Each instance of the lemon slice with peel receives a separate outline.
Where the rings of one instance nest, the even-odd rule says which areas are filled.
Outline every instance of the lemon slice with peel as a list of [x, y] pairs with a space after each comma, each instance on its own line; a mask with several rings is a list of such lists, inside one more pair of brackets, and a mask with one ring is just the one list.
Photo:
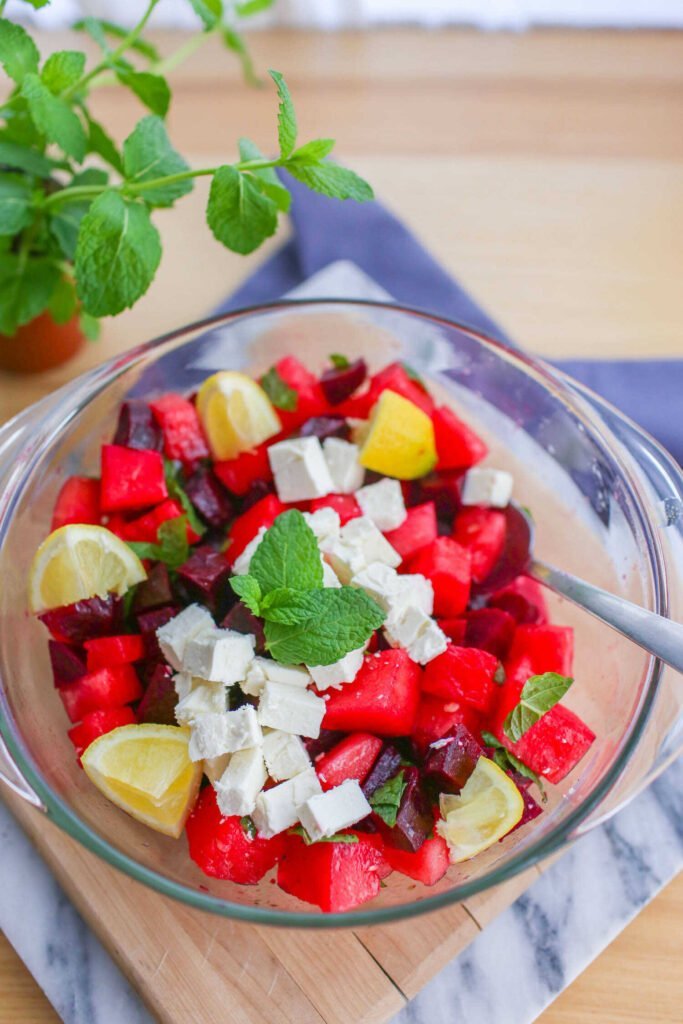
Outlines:
[[95, 740], [82, 755], [82, 765], [89, 778], [105, 796], [135, 819], [164, 834], [177, 838], [182, 832], [187, 816], [195, 801], [202, 775], [202, 762], [191, 762], [188, 754], [189, 730], [181, 727], [152, 724], [134, 724], [117, 728]]
[[220, 460], [230, 459], [262, 443], [280, 432], [282, 427], [276, 412], [266, 393], [255, 380], [237, 371], [221, 371], [208, 378], [199, 390], [197, 397], [197, 410], [214, 458]]
[[94, 525], [70, 524], [53, 531], [38, 548], [29, 571], [29, 598], [31, 609], [36, 612], [58, 607], [96, 596], [104, 597], [111, 592], [121, 596], [132, 586], [146, 578], [146, 572], [140, 560], [127, 544], [106, 528]]
[[434, 467], [437, 458], [433, 425], [429, 416], [410, 401], [390, 390], [384, 390], [373, 408], [367, 433], [359, 455], [359, 461], [365, 468], [399, 479], [413, 479], [423, 476]]
[[448, 843], [451, 863], [457, 863], [472, 858], [492, 845], [509, 832], [521, 819], [524, 808], [523, 799], [516, 785], [502, 769], [487, 757], [480, 757], [472, 774], [459, 795], [441, 794], [440, 807], [443, 819], [436, 824], [437, 831]]

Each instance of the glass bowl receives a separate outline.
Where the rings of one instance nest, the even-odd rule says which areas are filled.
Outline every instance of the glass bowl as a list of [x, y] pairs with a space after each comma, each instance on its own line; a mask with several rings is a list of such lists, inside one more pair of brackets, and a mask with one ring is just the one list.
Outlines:
[[679, 468], [657, 444], [601, 400], [556, 371], [466, 327], [415, 311], [381, 303], [323, 300], [279, 303], [240, 311], [184, 328], [109, 361], [24, 412], [0, 430], [0, 727], [0, 777], [88, 849], [140, 881], [193, 907], [258, 923], [314, 927], [375, 924], [442, 907], [496, 885], [557, 850], [606, 817], [664, 768], [681, 747], [681, 691], [672, 671], [577, 608], [551, 597], [553, 620], [576, 628], [576, 682], [565, 701], [595, 730], [598, 739], [576, 770], [552, 792], [544, 814], [470, 862], [456, 865], [431, 889], [394, 872], [376, 900], [349, 913], [325, 915], [280, 891], [268, 875], [258, 886], [242, 886], [205, 877], [189, 858], [184, 837], [175, 842], [135, 822], [100, 795], [76, 764], [61, 703], [52, 686], [44, 627], [27, 613], [26, 580], [32, 554], [49, 529], [53, 501], [65, 477], [75, 473], [98, 474], [100, 441], [111, 436], [118, 405], [126, 395], [148, 396], [170, 389], [190, 392], [213, 370], [233, 367], [260, 374], [282, 355], [292, 352], [312, 367], [320, 367], [330, 351], [365, 357], [373, 369], [402, 358], [484, 435], [491, 448], [490, 463], [513, 470], [516, 500], [532, 509], [537, 526], [537, 552], [543, 559], [679, 621], [683, 607], [682, 475]]

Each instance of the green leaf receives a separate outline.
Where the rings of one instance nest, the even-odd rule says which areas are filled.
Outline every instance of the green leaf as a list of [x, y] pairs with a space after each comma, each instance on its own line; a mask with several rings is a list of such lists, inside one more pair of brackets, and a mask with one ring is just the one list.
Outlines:
[[38, 70], [40, 55], [36, 46], [29, 34], [20, 26], [5, 19], [0, 19], [0, 64], [11, 79], [21, 86], [27, 74], [35, 74]]
[[92, 316], [86, 312], [82, 312], [79, 321], [81, 330], [87, 339], [93, 341], [97, 340], [100, 334], [101, 328], [99, 320]]
[[235, 13], [240, 17], [248, 17], [269, 9], [273, 6], [275, 0], [242, 0], [242, 2], [238, 2], [235, 7]]
[[241, 35], [231, 27], [226, 25], [221, 27], [221, 38], [226, 48], [237, 55], [240, 61], [243, 76], [247, 84], [253, 86], [260, 85], [261, 81], [255, 71], [254, 64], [248, 49]]
[[84, 200], [64, 203], [56, 209], [49, 221], [49, 230], [58, 243], [62, 253], [70, 262], [74, 259], [81, 222], [91, 206], [91, 200]]
[[266, 531], [251, 560], [249, 573], [256, 578], [264, 595], [279, 588], [289, 588], [295, 590], [306, 590], [322, 587], [323, 573], [319, 549], [315, 535], [306, 522], [301, 512], [295, 509], [291, 509], [278, 516], [272, 526]]
[[18, 327], [32, 320], [46, 309], [60, 274], [59, 270], [54, 263], [44, 258], [33, 258], [23, 259], [14, 253], [5, 253], [0, 258], [0, 334], [13, 335]]
[[161, 246], [158, 232], [151, 222], [149, 212], [143, 204], [126, 199], [114, 191], [105, 191], [95, 199], [81, 223], [75, 257], [75, 266], [79, 297], [90, 314], [94, 316], [113, 315], [133, 305], [147, 290], [153, 279], [161, 258]]
[[499, 741], [495, 735], [487, 731], [481, 731], [481, 738], [484, 745], [493, 749], [493, 759], [504, 771], [513, 770], [534, 782], [540, 790], [543, 802], [548, 801], [543, 782], [539, 775], [513, 754]]
[[144, 71], [139, 71], [127, 69], [116, 70], [116, 76], [119, 82], [130, 89], [152, 113], [164, 118], [170, 105], [171, 93], [170, 88], [166, 80], [161, 76]]
[[36, 74], [26, 74], [22, 84], [22, 94], [27, 101], [31, 117], [38, 130], [50, 141], [59, 146], [64, 152], [79, 162], [83, 161], [87, 148], [87, 141], [85, 131], [77, 115], [65, 101], [53, 95], [47, 87]]
[[251, 817], [247, 815], [240, 818], [240, 824], [247, 835], [252, 839], [257, 838], [257, 829]]
[[296, 144], [297, 132], [297, 122], [293, 102], [289, 90], [281, 73], [271, 69], [269, 73], [276, 86], [279, 98], [278, 121], [278, 137], [281, 157], [285, 159], [290, 156]]
[[188, 495], [182, 485], [180, 478], [180, 468], [170, 460], [164, 458], [164, 466], [165, 480], [169, 496], [181, 505], [193, 532], [201, 536], [206, 532], [206, 526], [198, 515]]
[[316, 139], [305, 144], [294, 151], [289, 158], [289, 161], [295, 161], [300, 164], [317, 164], [330, 154], [334, 147], [335, 143], [335, 139]]
[[40, 9], [46, 6], [50, 3], [50, 0], [23, 0], [35, 9]]
[[298, 180], [314, 191], [333, 198], [342, 199], [352, 199], [358, 202], [370, 201], [375, 197], [371, 186], [353, 171], [332, 162], [326, 162], [315, 165], [305, 165], [288, 162], [286, 166], [288, 171]]
[[99, 122], [95, 121], [86, 113], [86, 119], [88, 128], [87, 145], [88, 152], [97, 154], [123, 176], [123, 161], [117, 146]]
[[92, 185], [105, 186], [109, 180], [109, 173], [103, 169], [92, 167], [88, 167], [74, 175], [72, 180], [70, 186]]
[[223, 15], [223, 7], [222, 0], [189, 0], [192, 7], [203, 23], [204, 30], [208, 31], [216, 27]]
[[89, 16], [81, 19], [74, 24], [73, 28], [77, 30], [86, 32], [100, 47], [107, 55], [111, 52], [104, 27], [104, 22], [94, 17]]
[[548, 711], [561, 700], [573, 683], [573, 679], [554, 672], [549, 672], [529, 677], [522, 690], [519, 703], [506, 717], [503, 728], [505, 734], [512, 742], [516, 742]]
[[260, 586], [256, 578], [249, 574], [235, 576], [230, 579], [230, 585], [242, 602], [253, 614], [257, 616], [261, 614], [260, 607], [261, 598], [262, 594]]
[[75, 314], [78, 305], [74, 282], [62, 275], [57, 282], [50, 299], [48, 309], [54, 321], [58, 324], [64, 324], [70, 321]]
[[278, 211], [275, 202], [261, 193], [250, 177], [237, 171], [233, 166], [225, 165], [217, 169], [212, 179], [207, 210], [207, 221], [215, 237], [232, 251], [245, 255], [255, 250], [268, 237], [276, 232]]
[[[158, 116], [148, 115], [139, 121], [123, 144], [123, 161], [124, 175], [129, 183], [138, 185], [152, 179], [173, 175], [188, 170], [188, 164], [171, 145], [164, 123]], [[172, 206], [175, 201], [192, 190], [193, 182], [188, 179], [145, 190], [142, 194], [147, 202], [155, 206], [164, 207]]]
[[336, 353], [331, 353], [329, 357], [330, 361], [335, 368], [340, 369], [348, 368], [351, 364], [349, 359], [345, 355]]
[[297, 590], [285, 586], [271, 591], [266, 595], [261, 603], [261, 616], [268, 621], [283, 623], [287, 625], [296, 625], [310, 617], [310, 592]]
[[20, 175], [5, 173], [0, 175], [0, 235], [16, 235], [32, 221], [32, 211], [31, 207], [33, 190], [29, 181]]
[[42, 81], [54, 95], [58, 95], [66, 89], [78, 82], [82, 76], [85, 68], [86, 58], [84, 53], [76, 51], [59, 51], [50, 55], [44, 65], [40, 76]]
[[374, 811], [385, 823], [388, 827], [393, 828], [396, 824], [397, 817], [402, 797], [407, 784], [402, 771], [379, 787], [369, 798], [369, 802]]
[[329, 665], [339, 660], [345, 655], [362, 647], [385, 620], [385, 615], [378, 605], [361, 590], [350, 587], [318, 589], [297, 596], [296, 605], [300, 621], [294, 624], [265, 621], [266, 646], [275, 659], [285, 664]]
[[53, 169], [59, 165], [38, 151], [14, 142], [0, 140], [0, 164], [19, 170], [25, 171], [29, 174], [44, 178], [49, 177]]
[[422, 390], [426, 390], [425, 385], [423, 380], [416, 370], [407, 362], [404, 361], [400, 364], [410, 380], [417, 384]]
[[359, 842], [358, 836], [354, 834], [342, 833], [337, 833], [328, 837], [322, 837], [316, 840], [312, 840], [301, 824], [288, 829], [288, 834], [297, 835], [301, 837], [306, 845], [313, 845], [319, 843], [331, 843], [354, 844]]
[[[128, 37], [130, 30], [120, 25], [104, 19], [87, 18], [79, 20], [70, 27], [74, 30], [85, 31], [95, 38], [91, 30], [94, 22], [97, 26], [97, 41], [101, 44], [103, 40], [106, 48], [106, 36], [111, 36], [117, 39], [122, 40]], [[161, 59], [159, 52], [156, 47], [146, 40], [142, 39], [136, 39], [129, 45], [129, 49], [139, 53], [152, 61], [157, 61]]]
[[274, 365], [260, 378], [260, 384], [274, 406], [285, 411], [292, 411], [296, 410], [298, 402], [298, 392], [287, 384], [281, 376]]
[[[288, 213], [291, 206], [291, 195], [289, 191], [280, 181], [274, 168], [267, 168], [249, 169], [248, 173], [255, 179], [259, 189], [274, 201], [280, 212]], [[239, 143], [240, 160], [244, 162], [265, 159], [264, 155], [252, 141], [246, 138], [240, 138]]]
[[146, 542], [127, 542], [129, 546], [139, 557], [163, 562], [173, 569], [180, 567], [187, 559], [189, 555], [189, 544], [187, 538], [187, 517], [183, 515], [166, 521], [159, 526], [157, 535], [158, 539], [158, 544]]

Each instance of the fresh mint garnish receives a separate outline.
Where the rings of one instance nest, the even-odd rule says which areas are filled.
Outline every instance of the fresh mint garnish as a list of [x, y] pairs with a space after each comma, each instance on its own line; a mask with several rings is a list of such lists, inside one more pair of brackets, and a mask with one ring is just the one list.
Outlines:
[[516, 742], [547, 712], [562, 699], [574, 681], [573, 679], [554, 672], [549, 672], [529, 677], [522, 690], [519, 703], [506, 717], [503, 728], [505, 734], [512, 742]]
[[[123, 162], [124, 174], [130, 183], [138, 184], [162, 177], [174, 176], [188, 170], [188, 164], [171, 145], [164, 123], [159, 116], [150, 115], [141, 119], [123, 143]], [[193, 181], [186, 178], [146, 190], [145, 195], [146, 201], [157, 207], [169, 207], [178, 199], [192, 191]]]
[[282, 588], [304, 591], [322, 587], [323, 571], [316, 537], [306, 522], [302, 513], [295, 509], [290, 509], [278, 516], [272, 526], [266, 531], [251, 560], [249, 573], [256, 578], [264, 594]]
[[276, 86], [279, 100], [278, 119], [278, 136], [281, 158], [286, 160], [292, 153], [296, 145], [297, 133], [297, 121], [293, 103], [289, 90], [281, 73], [271, 69], [269, 73]]
[[344, 833], [338, 833], [328, 837], [322, 837], [317, 840], [312, 840], [301, 824], [288, 829], [289, 834], [297, 835], [301, 837], [306, 845], [313, 845], [319, 843], [331, 843], [354, 844], [359, 842], [357, 835]]
[[329, 357], [331, 364], [337, 369], [346, 369], [351, 365], [349, 359], [345, 355], [336, 353], [331, 353]]
[[127, 542], [129, 547], [141, 558], [164, 562], [170, 569], [176, 569], [187, 561], [189, 554], [189, 544], [187, 538], [188, 519], [183, 515], [163, 522], [159, 527], [157, 533], [158, 543], [142, 542]]
[[369, 802], [374, 811], [385, 823], [388, 827], [392, 828], [396, 825], [397, 817], [403, 795], [407, 784], [401, 770], [399, 773], [379, 787], [369, 798]]
[[206, 527], [198, 515], [189, 497], [185, 491], [180, 481], [180, 469], [171, 461], [165, 458], [164, 465], [165, 479], [169, 496], [180, 504], [187, 518], [189, 524], [193, 532], [201, 537], [206, 531]]
[[230, 583], [233, 590], [237, 595], [245, 606], [255, 615], [261, 615], [261, 602], [262, 594], [260, 586], [257, 580], [251, 574], [231, 577]]
[[542, 780], [539, 775], [513, 754], [490, 732], [482, 731], [481, 738], [484, 744], [493, 750], [492, 760], [505, 771], [512, 770], [534, 782], [541, 793], [543, 803], [547, 802], [547, 796]]
[[280, 375], [276, 367], [271, 367], [263, 376], [260, 381], [261, 386], [268, 396], [272, 404], [277, 408], [287, 411], [295, 411], [298, 403], [298, 395], [297, 391], [289, 386]]

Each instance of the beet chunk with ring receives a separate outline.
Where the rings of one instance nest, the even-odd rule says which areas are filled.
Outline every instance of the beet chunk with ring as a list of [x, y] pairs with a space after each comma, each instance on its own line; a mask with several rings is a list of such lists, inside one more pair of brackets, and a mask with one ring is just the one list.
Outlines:
[[450, 734], [432, 744], [425, 758], [422, 771], [425, 782], [432, 784], [438, 793], [459, 793], [465, 785], [474, 770], [477, 762], [482, 753], [482, 749], [466, 727], [457, 723]]

